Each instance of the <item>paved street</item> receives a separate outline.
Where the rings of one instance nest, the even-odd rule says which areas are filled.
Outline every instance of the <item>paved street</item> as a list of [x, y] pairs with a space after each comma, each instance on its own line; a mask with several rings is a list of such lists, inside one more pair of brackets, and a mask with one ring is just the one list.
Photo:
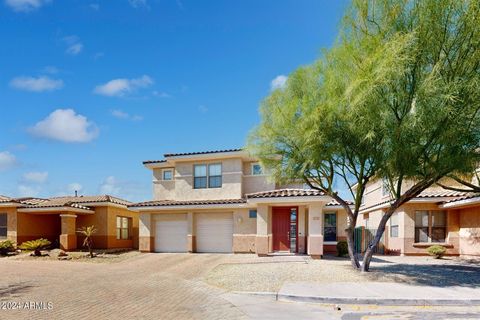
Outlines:
[[202, 279], [211, 269], [220, 264], [225, 263], [246, 261], [252, 259], [243, 255], [187, 254], [143, 254], [118, 263], [96, 263], [0, 259], [0, 302], [4, 308], [7, 302], [16, 302], [23, 304], [30, 301], [52, 303], [52, 310], [0, 310], [0, 319], [105, 319], [109, 318], [162, 319], [247, 319], [251, 318], [274, 319], [351, 319], [372, 318], [372, 313], [384, 316], [407, 316], [416, 313], [418, 319], [426, 318], [445, 319], [457, 317], [475, 319], [479, 308], [434, 308], [377, 308], [354, 306], [344, 306], [341, 311], [334, 310], [332, 305], [307, 304], [288, 302], [277, 302], [274, 295], [256, 296], [232, 293], [206, 284]]

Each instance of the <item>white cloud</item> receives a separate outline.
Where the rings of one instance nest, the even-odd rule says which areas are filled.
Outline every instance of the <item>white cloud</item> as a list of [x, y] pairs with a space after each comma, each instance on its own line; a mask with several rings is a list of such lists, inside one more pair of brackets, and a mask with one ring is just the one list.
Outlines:
[[9, 169], [17, 164], [17, 160], [15, 156], [9, 152], [7, 151], [2, 151], [4, 152], [0, 152], [0, 171], [4, 171], [8, 169]]
[[149, 8], [147, 1], [148, 0], [128, 0], [131, 6], [135, 8], [141, 8], [141, 7], [145, 8]]
[[104, 84], [96, 86], [94, 90], [94, 93], [107, 96], [118, 96], [120, 97], [135, 91], [139, 88], [144, 88], [149, 86], [153, 84], [153, 79], [147, 75], [143, 75], [143, 76], [139, 78], [131, 79], [122, 78], [111, 80]]
[[34, 186], [24, 185], [22, 184], [18, 186], [18, 192], [17, 192], [19, 197], [37, 197], [41, 190], [40, 186]]
[[121, 188], [120, 184], [114, 176], [108, 176], [103, 182], [100, 186], [100, 193], [103, 194], [113, 195], [117, 195], [121, 192]]
[[41, 76], [36, 78], [32, 77], [20, 76], [22, 77], [17, 77], [11, 80], [10, 85], [12, 87], [21, 90], [36, 92], [53, 91], [62, 88], [64, 84], [62, 80], [58, 79], [53, 79], [46, 76]]
[[50, 0], [5, 0], [5, 4], [11, 8], [13, 10], [17, 12], [29, 12], [38, 9], [44, 5], [52, 1]]
[[285, 87], [288, 77], [284, 75], [278, 75], [278, 76], [274, 78], [271, 82], [271, 90], [273, 91], [277, 89], [282, 89]]
[[48, 172], [28, 172], [23, 175], [23, 180], [27, 182], [36, 183], [40, 184], [46, 182], [46, 181], [48, 177]]
[[143, 120], [143, 117], [138, 115], [132, 115], [121, 110], [112, 110], [111, 112], [112, 116], [113, 116], [119, 119], [122, 119], [135, 121], [139, 121]]
[[153, 96], [159, 97], [162, 98], [167, 98], [171, 97], [171, 95], [165, 92], [156, 91], [156, 90], [152, 92]]
[[66, 53], [72, 55], [78, 55], [83, 49], [83, 45], [80, 40], [78, 36], [72, 35], [73, 36], [68, 36], [63, 38], [63, 40], [66, 44], [67, 46]]
[[61, 141], [64, 142], [74, 142], [78, 143], [89, 142], [98, 136], [98, 129], [94, 123], [88, 120], [85, 116], [78, 114], [72, 109], [57, 109], [45, 118], [37, 123], [29, 129], [30, 133], [38, 137]]

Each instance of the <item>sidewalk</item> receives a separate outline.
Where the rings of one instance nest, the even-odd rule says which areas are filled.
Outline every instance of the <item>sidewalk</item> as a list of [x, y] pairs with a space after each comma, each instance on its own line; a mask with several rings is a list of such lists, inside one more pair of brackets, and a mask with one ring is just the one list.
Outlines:
[[475, 306], [480, 305], [480, 285], [476, 287], [459, 287], [461, 286], [447, 287], [420, 286], [387, 282], [360, 282], [356, 283], [352, 282], [332, 283], [327, 284], [308, 282], [286, 282], [281, 288], [277, 295], [278, 301], [288, 301], [344, 304], [404, 305], [421, 306], [444, 306], [448, 305], [453, 306]]

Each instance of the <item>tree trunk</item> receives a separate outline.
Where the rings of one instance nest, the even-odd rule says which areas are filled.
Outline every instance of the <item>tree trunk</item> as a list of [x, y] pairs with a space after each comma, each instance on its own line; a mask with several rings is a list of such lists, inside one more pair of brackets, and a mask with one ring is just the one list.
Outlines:
[[353, 268], [358, 269], [360, 268], [360, 264], [354, 250], [354, 226], [349, 226], [346, 230], [347, 236], [348, 252], [351, 262]]
[[386, 224], [393, 213], [398, 207], [391, 207], [383, 216], [378, 226], [378, 228], [374, 238], [369, 244], [366, 251], [365, 251], [361, 268], [361, 272], [368, 272], [370, 267], [370, 263], [373, 256], [374, 251], [380, 241], [385, 230]]

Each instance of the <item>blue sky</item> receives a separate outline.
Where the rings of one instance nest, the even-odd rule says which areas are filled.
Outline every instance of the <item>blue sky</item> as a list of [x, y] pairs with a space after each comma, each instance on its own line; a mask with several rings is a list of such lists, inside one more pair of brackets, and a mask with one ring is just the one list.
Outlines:
[[101, 1], [70, 0], [0, 0], [0, 35], [4, 43], [0, 48], [0, 106], [1, 110], [0, 159], [0, 194], [12, 196], [37, 196], [46, 197], [73, 193], [76, 188], [83, 194], [109, 193], [135, 201], [151, 199], [151, 173], [141, 165], [143, 160], [160, 159], [164, 153], [209, 150], [242, 147], [249, 131], [259, 122], [258, 107], [261, 100], [293, 70], [318, 58], [322, 48], [332, 46], [347, 1], [312, 0], [288, 1], [269, 0], [255, 1], [119, 0]]

